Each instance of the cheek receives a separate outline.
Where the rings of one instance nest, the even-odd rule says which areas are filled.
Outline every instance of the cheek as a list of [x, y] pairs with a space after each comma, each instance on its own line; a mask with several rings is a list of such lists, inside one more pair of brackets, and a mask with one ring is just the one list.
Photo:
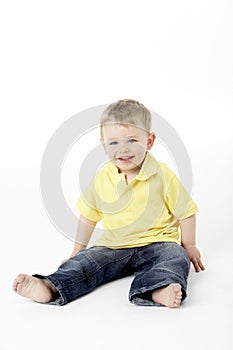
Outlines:
[[113, 157], [116, 152], [116, 150], [112, 147], [105, 147], [105, 151], [109, 158], [113, 158]]
[[135, 150], [135, 153], [139, 156], [143, 156], [145, 154], [146, 150], [146, 146], [141, 144], [137, 144], [137, 145], [134, 150]]

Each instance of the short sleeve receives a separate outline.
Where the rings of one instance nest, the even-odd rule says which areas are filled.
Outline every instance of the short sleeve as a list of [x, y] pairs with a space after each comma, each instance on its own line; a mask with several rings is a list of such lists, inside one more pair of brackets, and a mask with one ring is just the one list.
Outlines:
[[180, 181], [174, 173], [174, 175], [168, 185], [166, 195], [166, 202], [170, 212], [178, 219], [181, 220], [189, 217], [196, 213], [198, 210], [198, 208], [196, 204], [190, 196], [189, 194], [183, 185]]
[[95, 186], [95, 182], [96, 181], [92, 180], [80, 196], [77, 202], [77, 207], [81, 214], [88, 219], [96, 222], [100, 221], [103, 217], [103, 215], [101, 211], [97, 209], [96, 198]]

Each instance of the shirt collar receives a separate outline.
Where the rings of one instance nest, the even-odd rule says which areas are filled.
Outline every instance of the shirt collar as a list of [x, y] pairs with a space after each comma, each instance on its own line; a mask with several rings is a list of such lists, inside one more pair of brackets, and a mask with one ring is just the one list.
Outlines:
[[155, 158], [148, 152], [147, 153], [143, 163], [139, 173], [136, 177], [136, 179], [140, 181], [144, 181], [148, 179], [153, 175], [157, 173], [159, 165]]
[[[141, 168], [139, 174], [134, 178], [140, 181], [144, 181], [148, 179], [153, 175], [157, 173], [159, 165], [155, 158], [148, 152], [147, 152]], [[115, 175], [119, 175], [118, 168], [110, 161], [109, 160], [108, 167], [114, 174]]]

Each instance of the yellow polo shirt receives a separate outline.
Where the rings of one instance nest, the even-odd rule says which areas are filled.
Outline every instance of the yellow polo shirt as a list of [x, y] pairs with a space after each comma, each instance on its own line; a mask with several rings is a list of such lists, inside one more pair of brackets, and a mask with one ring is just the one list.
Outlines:
[[127, 185], [124, 174], [118, 172], [118, 168], [110, 161], [99, 171], [89, 184], [78, 200], [77, 205], [78, 209], [83, 216], [90, 220], [98, 222], [103, 218], [103, 232], [101, 236], [94, 245], [106, 246], [112, 249], [137, 247], [157, 242], [176, 242], [180, 245], [179, 232], [179, 221], [196, 213], [198, 210], [197, 206], [187, 192], [177, 177], [165, 164], [156, 161], [154, 157], [148, 152], [138, 175]]

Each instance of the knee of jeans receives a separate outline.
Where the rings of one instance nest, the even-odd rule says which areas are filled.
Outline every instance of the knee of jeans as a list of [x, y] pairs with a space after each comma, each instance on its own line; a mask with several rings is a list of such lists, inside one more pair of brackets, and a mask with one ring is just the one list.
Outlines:
[[181, 247], [183, 254], [185, 263], [186, 262], [188, 269], [190, 268], [190, 259], [188, 255], [188, 254], [185, 249], [181, 246]]
[[189, 257], [187, 253], [183, 247], [176, 244], [176, 246], [172, 247], [172, 248], [169, 255], [168, 253], [165, 260], [163, 263], [166, 267], [168, 263], [172, 271], [174, 269], [178, 271], [183, 271], [182, 274], [188, 275], [190, 268], [190, 261]]
[[182, 270], [184, 275], [187, 277], [189, 273], [190, 269], [190, 260], [186, 252], [187, 251], [183, 251], [178, 258], [178, 263], [180, 266]]
[[176, 249], [173, 251], [174, 255], [174, 258], [180, 260], [182, 263], [188, 265], [186, 266], [190, 266], [190, 260], [188, 255], [185, 249], [181, 246], [177, 245]]

